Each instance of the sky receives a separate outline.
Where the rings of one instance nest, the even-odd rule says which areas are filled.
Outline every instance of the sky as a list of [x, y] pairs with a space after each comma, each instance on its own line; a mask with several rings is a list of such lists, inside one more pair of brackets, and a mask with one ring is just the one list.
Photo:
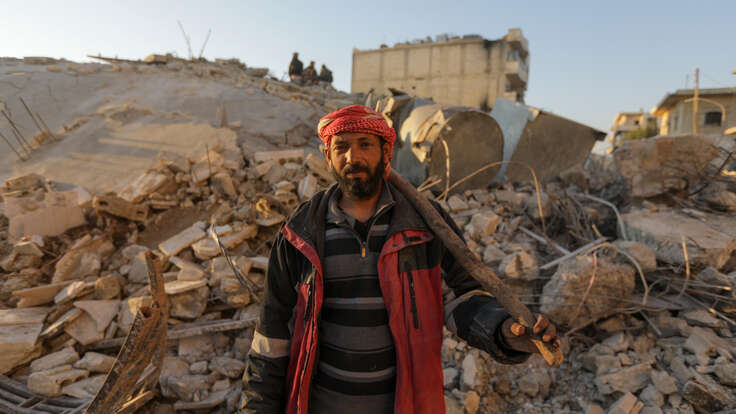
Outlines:
[[680, 1], [605, 1], [601, 0], [515, 1], [339, 1], [250, 1], [185, 1], [106, 1], [2, 1], [4, 13], [0, 17], [0, 56], [48, 56], [88, 62], [87, 54], [140, 59], [151, 53], [171, 52], [186, 58], [189, 51], [176, 21], [180, 21], [191, 40], [193, 53], [198, 56], [209, 29], [213, 30], [202, 55], [208, 59], [237, 57], [251, 67], [269, 67], [276, 77], [285, 75], [292, 52], [299, 51], [302, 61], [316, 60], [318, 68], [324, 62], [334, 73], [334, 87], [349, 92], [353, 48], [366, 49], [444, 33], [460, 35], [477, 34], [492, 40], [504, 36], [509, 28], [519, 27], [529, 41], [530, 69], [526, 103], [607, 131], [619, 111], [651, 110], [669, 91], [692, 86], [695, 68], [701, 68], [701, 87], [735, 87], [736, 79], [736, 0]]

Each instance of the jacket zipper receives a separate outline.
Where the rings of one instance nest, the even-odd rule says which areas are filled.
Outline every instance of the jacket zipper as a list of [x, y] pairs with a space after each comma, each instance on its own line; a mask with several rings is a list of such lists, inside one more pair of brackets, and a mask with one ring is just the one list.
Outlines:
[[413, 275], [411, 271], [408, 271], [408, 279], [410, 292], [411, 310], [413, 317], [414, 328], [419, 330], [419, 325], [417, 307], [414, 286]]

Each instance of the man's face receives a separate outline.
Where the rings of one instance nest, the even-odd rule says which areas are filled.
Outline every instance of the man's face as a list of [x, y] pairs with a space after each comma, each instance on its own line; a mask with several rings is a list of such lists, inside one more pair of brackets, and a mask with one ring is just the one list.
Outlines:
[[351, 198], [362, 200], [368, 199], [377, 193], [385, 167], [385, 160], [388, 156], [389, 145], [384, 143], [378, 136], [362, 133], [343, 133], [333, 137], [329, 148], [325, 148], [325, 156], [335, 178], [344, 194]]

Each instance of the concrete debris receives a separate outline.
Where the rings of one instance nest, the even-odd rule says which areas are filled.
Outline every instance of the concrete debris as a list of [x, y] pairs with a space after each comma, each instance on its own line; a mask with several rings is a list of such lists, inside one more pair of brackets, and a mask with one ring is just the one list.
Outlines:
[[614, 153], [614, 157], [619, 173], [626, 179], [633, 197], [650, 197], [662, 194], [669, 191], [678, 191], [686, 189], [695, 183], [703, 169], [714, 159], [718, 156], [718, 149], [704, 138], [695, 136], [684, 136], [668, 137], [664, 136], [650, 139], [625, 141]]
[[[5, 181], [0, 196], [0, 373], [22, 382], [39, 394], [99, 400], [103, 411], [105, 398], [115, 393], [102, 387], [130, 331], [137, 317], [158, 309], [148, 277], [147, 254], [160, 258], [162, 294], [166, 299], [167, 346], [157, 346], [159, 371], [152, 367], [141, 377], [148, 390], [136, 403], [159, 407], [151, 412], [236, 412], [241, 395], [244, 361], [252, 339], [272, 240], [296, 206], [335, 181], [318, 149], [313, 127], [327, 107], [351, 104], [332, 92], [247, 75], [236, 63], [191, 62], [159, 55], [157, 66], [113, 60], [110, 68], [59, 64], [44, 75], [85, 77], [106, 69], [127, 74], [170, 72], [211, 80], [228, 80], [230, 86], [268, 99], [276, 106], [281, 99], [309, 109], [272, 122], [267, 107], [244, 121], [227, 119], [242, 110], [228, 96], [215, 122], [223, 128], [205, 128], [195, 144], [185, 136], [199, 127], [188, 123], [165, 133], [181, 139], [186, 152], [161, 151], [152, 164], [102, 190], [63, 186], [33, 173]], [[731, 176], [716, 173], [703, 143], [668, 137], [637, 142], [607, 159], [592, 156], [585, 170], [577, 153], [542, 167], [541, 206], [524, 168], [490, 170], [438, 201], [452, 215], [468, 244], [534, 311], [548, 314], [561, 331], [577, 329], [565, 342], [566, 362], [552, 371], [537, 356], [518, 366], [500, 365], [447, 330], [441, 348], [447, 412], [568, 412], [611, 413], [687, 413], [729, 409], [736, 384], [733, 352], [736, 278], [736, 221], [729, 216], [735, 187]], [[158, 114], [141, 104], [106, 104], [93, 119], [68, 125], [68, 132], [100, 122], [127, 137], [125, 128]], [[524, 145], [541, 125], [557, 125], [582, 134], [571, 138], [589, 144], [596, 134], [585, 127], [561, 123], [542, 114], [528, 120], [506, 158], [535, 150]], [[239, 283], [217, 243], [208, 235], [211, 224], [238, 270], [261, 290], [252, 295]], [[465, 118], [480, 126], [486, 114], [465, 114], [455, 118], [445, 109], [433, 112], [446, 126]], [[433, 140], [429, 147], [404, 146], [397, 163], [441, 142]], [[464, 162], [451, 158], [451, 182], [463, 179]], [[436, 157], [426, 169], [445, 180], [445, 161]], [[196, 118], [196, 111], [166, 114], [171, 120]], [[661, 198], [644, 198], [669, 192], [675, 201], [663, 206]], [[445, 188], [442, 182], [424, 192], [433, 197]], [[688, 166], [686, 173], [668, 167], [675, 161]], [[490, 182], [498, 173], [512, 179], [506, 182]], [[468, 138], [457, 135], [451, 145], [451, 150]], [[530, 154], [529, 162], [541, 165], [537, 154]], [[488, 163], [488, 153], [471, 148]], [[496, 119], [504, 135], [506, 118]], [[624, 252], [641, 266], [640, 275]], [[616, 209], [591, 198], [613, 202]], [[643, 280], [649, 289], [645, 304]], [[163, 139], [150, 129], [152, 139]], [[685, 237], [687, 260], [681, 246]]]
[[[614, 264], [604, 259], [600, 259], [595, 262], [591, 257], [578, 257], [572, 260], [561, 264], [552, 278], [544, 287], [541, 299], [541, 311], [549, 316], [552, 320], [561, 325], [568, 326], [575, 326], [600, 319], [613, 314], [617, 308], [623, 306], [633, 293], [635, 285], [634, 277], [634, 270], [631, 266]], [[580, 307], [580, 312], [570, 311]]]

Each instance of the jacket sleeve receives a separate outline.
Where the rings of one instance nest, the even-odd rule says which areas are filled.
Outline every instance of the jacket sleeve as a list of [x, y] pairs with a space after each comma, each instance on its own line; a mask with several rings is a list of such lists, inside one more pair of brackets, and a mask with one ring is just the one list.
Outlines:
[[[531, 354], [510, 349], [503, 339], [501, 328], [504, 321], [510, 316], [489, 293], [483, 290], [479, 283], [464, 269], [459, 265], [451, 253], [443, 247], [442, 264], [445, 316], [446, 327], [472, 346], [487, 352], [496, 360], [501, 363], [512, 364], [524, 362]], [[433, 202], [434, 206], [457, 235], [463, 238], [462, 232], [454, 221], [444, 209], [438, 204]]]
[[283, 413], [286, 397], [286, 376], [289, 359], [291, 333], [289, 325], [297, 299], [295, 288], [300, 262], [297, 257], [298, 253], [294, 247], [279, 234], [271, 250], [265, 282], [265, 289], [260, 308], [260, 314], [246, 361], [246, 368], [243, 376], [244, 388], [239, 413], [260, 414]]

